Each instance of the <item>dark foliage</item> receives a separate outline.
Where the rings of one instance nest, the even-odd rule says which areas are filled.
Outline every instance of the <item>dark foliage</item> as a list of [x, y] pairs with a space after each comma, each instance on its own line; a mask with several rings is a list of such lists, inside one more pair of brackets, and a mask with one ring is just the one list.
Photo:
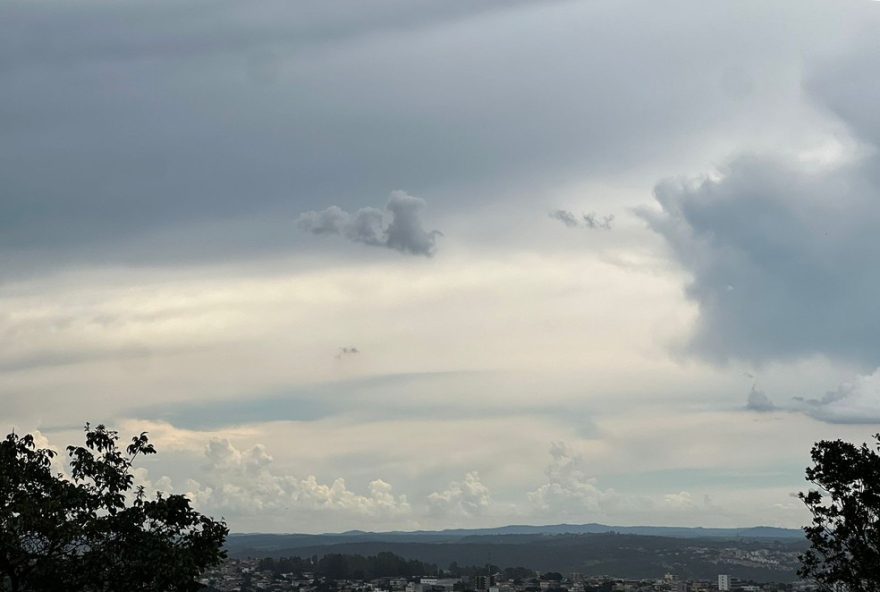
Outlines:
[[69, 592], [113, 591], [117, 590], [155, 592], [198, 590], [197, 576], [208, 567], [218, 564], [226, 555], [222, 549], [228, 530], [225, 523], [212, 520], [194, 510], [185, 496], [157, 494], [154, 498], [148, 498], [141, 487], [135, 488], [131, 467], [137, 456], [156, 453], [145, 432], [136, 436], [124, 450], [118, 446], [118, 434], [102, 425], [93, 428], [87, 424], [85, 446], [68, 446], [70, 478], [53, 472], [51, 465], [55, 452], [38, 448], [32, 436], [8, 435], [0, 444], [0, 587], [16, 592], [63, 589]]
[[[389, 552], [381, 552], [371, 556], [332, 553], [319, 557], [315, 556], [303, 558], [297, 557], [262, 558], [258, 564], [258, 570], [271, 572], [277, 577], [286, 574], [293, 574], [299, 578], [308, 573], [320, 580], [371, 580], [385, 578], [410, 578], [429, 575], [439, 575], [443, 577], [482, 576], [499, 573], [509, 580], [534, 577], [535, 572], [524, 567], [502, 568], [494, 565], [474, 566], [460, 566], [454, 562], [446, 570], [439, 570], [436, 565], [416, 560], [409, 560]], [[456, 589], [465, 590], [469, 588], [461, 582]]]
[[[818, 488], [799, 495], [813, 515], [812, 524], [804, 529], [811, 546], [801, 557], [802, 565], [798, 573], [804, 577], [814, 579], [823, 589], [853, 592], [880, 592], [880, 455], [865, 443], [859, 446], [839, 440], [818, 442], [811, 450], [813, 466], [806, 469], [806, 478]], [[880, 433], [874, 437], [880, 442]]]
[[408, 560], [389, 552], [383, 552], [372, 556], [333, 554], [327, 554], [319, 558], [281, 557], [277, 559], [265, 558], [259, 561], [259, 569], [270, 571], [275, 574], [290, 573], [296, 574], [311, 573], [320, 578], [344, 580], [345, 579], [363, 579], [368, 580], [387, 577], [412, 577], [437, 573], [437, 566], [414, 560]]

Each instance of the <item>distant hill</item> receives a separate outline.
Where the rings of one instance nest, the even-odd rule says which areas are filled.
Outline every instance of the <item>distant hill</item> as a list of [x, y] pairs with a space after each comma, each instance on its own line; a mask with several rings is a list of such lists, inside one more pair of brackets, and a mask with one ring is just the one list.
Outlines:
[[374, 532], [355, 530], [340, 533], [312, 534], [234, 534], [230, 536], [242, 543], [270, 548], [281, 546], [291, 548], [361, 542], [455, 542], [472, 537], [519, 535], [599, 534], [612, 533], [680, 538], [757, 539], [781, 539], [800, 540], [804, 538], [802, 530], [760, 526], [736, 529], [723, 528], [641, 526], [612, 526], [596, 523], [582, 524], [528, 525], [511, 525], [493, 528], [467, 529], [449, 529], [437, 531], [404, 531]]
[[759, 581], [792, 581], [795, 577], [798, 553], [807, 547], [802, 531], [764, 527], [741, 529], [718, 529], [651, 527], [614, 527], [597, 524], [582, 525], [512, 526], [488, 529], [374, 533], [357, 531], [334, 534], [309, 535], [299, 534], [232, 534], [227, 541], [227, 548], [233, 557], [296, 556], [307, 557], [332, 553], [370, 555], [385, 551], [444, 567], [453, 562], [463, 565], [482, 565], [489, 563], [502, 567], [521, 566], [541, 571], [580, 572], [590, 575], [606, 575], [631, 578], [658, 578], [669, 572], [683, 577], [712, 580], [719, 573], [728, 573], [738, 578]]
[[360, 531], [348, 531], [353, 535], [382, 536], [392, 534], [432, 536], [444, 535], [465, 537], [470, 536], [528, 534], [594, 534], [614, 532], [624, 534], [689, 538], [803, 538], [803, 532], [798, 529], [789, 529], [761, 526], [736, 529], [728, 528], [680, 527], [645, 526], [612, 526], [596, 523], [574, 525], [570, 524], [542, 525], [512, 525], [494, 528], [472, 529], [453, 529], [438, 531], [423, 531], [380, 533], [372, 533]]

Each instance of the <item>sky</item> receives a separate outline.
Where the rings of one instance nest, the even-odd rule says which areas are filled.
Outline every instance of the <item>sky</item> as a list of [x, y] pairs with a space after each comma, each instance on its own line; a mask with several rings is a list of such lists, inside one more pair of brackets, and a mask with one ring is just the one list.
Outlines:
[[870, 0], [481, 0], [353, 0], [234, 2], [8, 0], [0, 12], [0, 423], [58, 449], [81, 440], [84, 422], [106, 423], [126, 438], [146, 430], [160, 453], [138, 464], [137, 478], [151, 491], [187, 494], [199, 510], [226, 519], [234, 532], [323, 532], [599, 522], [616, 525], [801, 526], [809, 518], [799, 499], [812, 443], [822, 439], [868, 440], [880, 427], [880, 237], [880, 3]]

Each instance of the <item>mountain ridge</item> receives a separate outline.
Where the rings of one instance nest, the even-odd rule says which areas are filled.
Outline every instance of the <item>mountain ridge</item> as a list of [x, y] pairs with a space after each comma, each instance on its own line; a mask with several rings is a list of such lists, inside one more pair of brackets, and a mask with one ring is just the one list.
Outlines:
[[380, 540], [456, 538], [507, 535], [537, 535], [618, 533], [648, 536], [663, 536], [677, 538], [703, 538], [788, 539], [803, 538], [803, 530], [768, 526], [756, 526], [737, 528], [659, 526], [615, 526], [595, 523], [575, 524], [564, 523], [543, 525], [532, 525], [520, 524], [481, 528], [454, 528], [435, 530], [418, 530], [408, 531], [402, 530], [380, 531], [351, 530], [340, 532], [329, 532], [313, 534], [291, 532], [285, 533], [234, 533], [230, 536], [239, 537], [266, 536], [271, 537], [300, 537], [309, 541], [309, 545], [314, 545], [315, 541], [323, 538], [328, 540], [327, 544], [332, 544], [357, 538], [365, 540]]

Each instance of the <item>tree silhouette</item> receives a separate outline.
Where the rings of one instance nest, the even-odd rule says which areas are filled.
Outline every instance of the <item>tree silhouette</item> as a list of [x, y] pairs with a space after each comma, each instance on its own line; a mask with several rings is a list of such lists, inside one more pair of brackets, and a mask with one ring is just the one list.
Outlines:
[[[880, 592], [880, 457], [876, 450], [866, 444], [859, 446], [839, 440], [817, 442], [811, 450], [813, 466], [806, 469], [806, 479], [819, 488], [798, 494], [813, 515], [812, 524], [804, 529], [811, 546], [801, 557], [800, 576], [814, 580], [824, 590], [855, 592]], [[880, 444], [880, 433], [874, 437]], [[880, 451], [880, 445], [874, 447]]]
[[16, 592], [63, 589], [69, 591], [188, 591], [202, 588], [196, 579], [206, 568], [218, 564], [226, 555], [222, 549], [228, 530], [224, 522], [211, 519], [194, 510], [186, 496], [157, 494], [149, 498], [142, 487], [135, 487], [131, 468], [136, 457], [156, 453], [145, 432], [135, 436], [124, 450], [118, 446], [118, 434], [102, 425], [85, 425], [85, 446], [68, 446], [70, 477], [52, 471], [54, 451], [37, 447], [33, 436], [10, 434], [0, 443], [0, 587]]

